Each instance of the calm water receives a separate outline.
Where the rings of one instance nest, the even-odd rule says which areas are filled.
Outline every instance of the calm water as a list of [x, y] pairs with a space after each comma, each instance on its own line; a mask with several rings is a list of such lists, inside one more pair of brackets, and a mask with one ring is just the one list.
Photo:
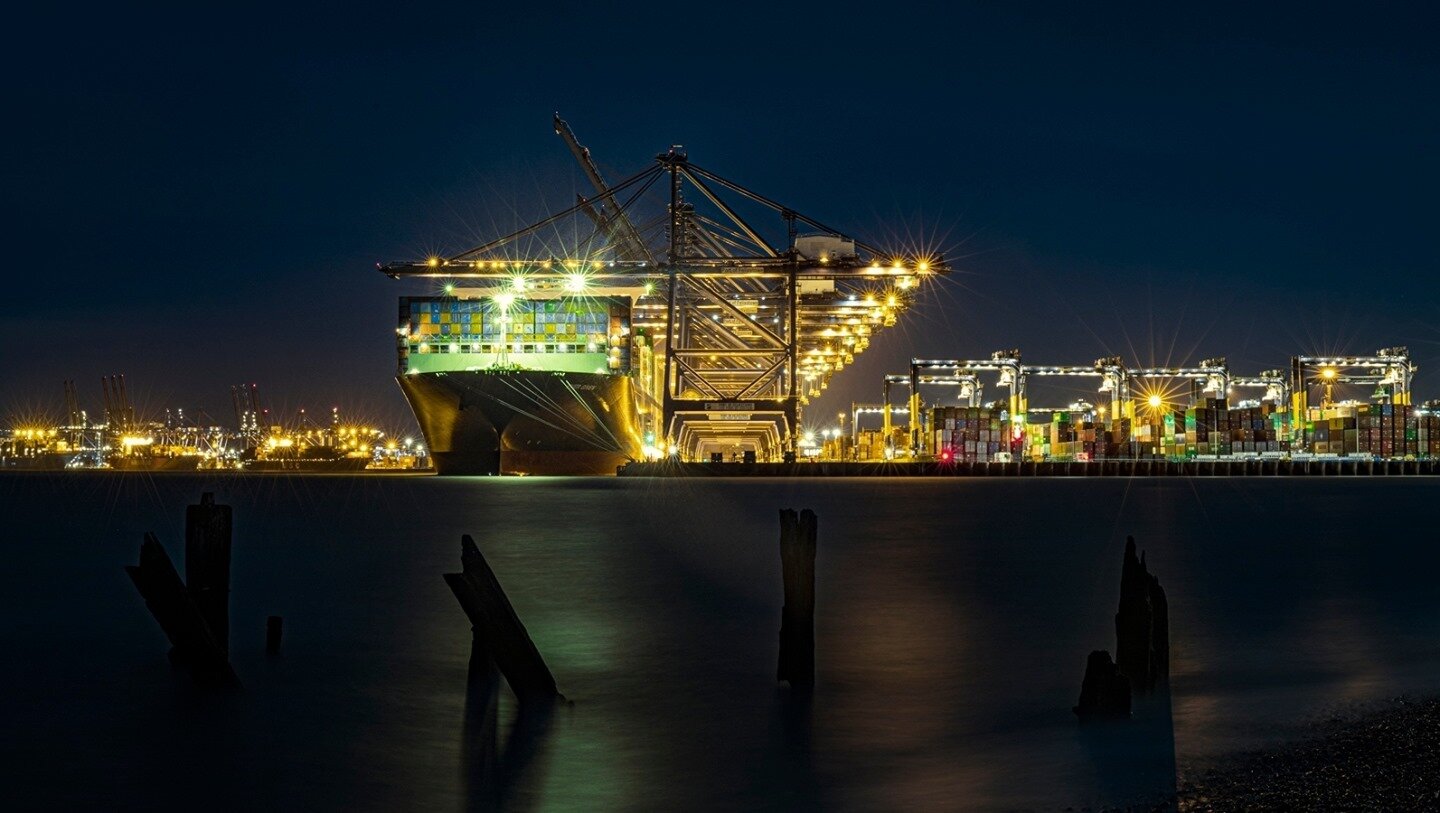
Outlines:
[[[1294, 737], [1304, 722], [1383, 698], [1440, 688], [1440, 603], [1436, 594], [1438, 485], [1434, 480], [961, 480], [699, 481], [11, 474], [0, 477], [6, 545], [0, 579], [0, 646], [5, 654], [0, 758], [22, 807], [187, 808], [203, 798], [220, 807], [453, 810], [481, 804], [499, 791], [514, 809], [1051, 809], [1145, 798], [1229, 751]], [[231, 645], [245, 693], [224, 698], [198, 692], [166, 664], [164, 639], [120, 567], [135, 562], [143, 531], [154, 530], [180, 564], [184, 507], [208, 489], [236, 509]], [[1157, 702], [1129, 732], [1081, 734], [1071, 713], [1088, 651], [1112, 646], [1123, 536], [1134, 534], [1169, 594], [1173, 648], [1173, 724]], [[572, 704], [544, 724], [516, 728], [513, 698], [502, 693], [496, 727], [465, 697], [470, 628], [439, 574], [458, 569], [459, 535], [474, 533]], [[810, 507], [819, 513], [817, 688], [809, 704], [773, 682], [780, 602], [776, 509]], [[264, 617], [285, 616], [284, 655], [263, 656]], [[482, 768], [491, 737], [498, 736], [498, 767]]]

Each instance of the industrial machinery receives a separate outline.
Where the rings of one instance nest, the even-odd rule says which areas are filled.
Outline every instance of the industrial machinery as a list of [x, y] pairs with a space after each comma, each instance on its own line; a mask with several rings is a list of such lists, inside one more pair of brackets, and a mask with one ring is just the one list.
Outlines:
[[[657, 155], [651, 165], [611, 185], [566, 123], [556, 116], [554, 128], [578, 161], [596, 193], [536, 223], [457, 254], [378, 266], [391, 278], [433, 278], [444, 286], [445, 298], [479, 304], [479, 311], [462, 313], [464, 325], [493, 325], [478, 332], [451, 331], [461, 311], [435, 302], [437, 323], [416, 320], [409, 302], [400, 332], [401, 382], [444, 473], [493, 473], [522, 470], [510, 462], [529, 455], [529, 472], [572, 472], [563, 455], [591, 454], [590, 470], [658, 453], [699, 460], [739, 450], [769, 461], [795, 454], [802, 407], [909, 305], [921, 285], [950, 269], [938, 253], [885, 248], [866, 242], [692, 162], [680, 146]], [[590, 342], [558, 343], [505, 328], [503, 310], [566, 309], [575, 299], [609, 297], [615, 330]], [[593, 370], [557, 363], [577, 347], [596, 349], [614, 361]], [[447, 329], [422, 342], [411, 330], [433, 324]], [[424, 355], [450, 355], [443, 364]], [[556, 243], [557, 233], [577, 236]]]

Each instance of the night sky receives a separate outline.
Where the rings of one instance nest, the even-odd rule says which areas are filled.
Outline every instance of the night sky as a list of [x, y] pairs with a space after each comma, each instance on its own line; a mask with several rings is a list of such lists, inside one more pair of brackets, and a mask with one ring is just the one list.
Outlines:
[[1311, 6], [1112, 10], [1090, 2], [1020, 9], [999, 3], [921, 11], [879, 2], [858, 13], [836, 5], [545, 3], [517, 4], [341, 4], [327, 10], [249, 4], [218, 10], [62, 6], [11, 14], [3, 65], [7, 293], [0, 301], [0, 413], [61, 412], [61, 381], [74, 378], [92, 415], [100, 411], [99, 375], [125, 372], [142, 413], [180, 405], [230, 423], [229, 385], [254, 381], [281, 415], [336, 406], [400, 432], [413, 426], [393, 378], [395, 298], [426, 286], [386, 279], [373, 264], [468, 249], [524, 213], [565, 207], [587, 184], [549, 123], [560, 110], [614, 180], [638, 170], [674, 142], [696, 162], [874, 243], [918, 238], [944, 248], [958, 270], [833, 382], [815, 415], [878, 397], [880, 374], [901, 371], [910, 355], [973, 357], [1017, 346], [1031, 362], [1084, 363], [1112, 351], [1140, 363], [1183, 363], [1224, 354], [1238, 373], [1283, 366], [1295, 352], [1361, 352], [1408, 344], [1421, 364], [1417, 396], [1440, 398], [1440, 333], [1435, 327], [1440, 53], [1426, 12], [1319, 13]]

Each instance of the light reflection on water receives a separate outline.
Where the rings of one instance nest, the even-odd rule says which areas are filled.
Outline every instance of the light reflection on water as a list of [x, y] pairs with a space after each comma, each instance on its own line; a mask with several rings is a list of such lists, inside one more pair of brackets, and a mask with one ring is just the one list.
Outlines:
[[[0, 587], [0, 644], [8, 654], [3, 752], [24, 806], [147, 809], [188, 806], [202, 790], [223, 805], [364, 809], [465, 809], [502, 796], [511, 809], [1059, 808], [1126, 801], [1173, 787], [1174, 776], [1228, 751], [1294, 736], [1298, 725], [1337, 707], [1435, 687], [1439, 612], [1430, 594], [1437, 556], [1428, 536], [1404, 526], [1429, 508], [1433, 483], [1423, 480], [692, 481], [105, 475], [0, 477], [9, 546]], [[246, 692], [236, 698], [201, 695], [167, 669], [163, 639], [120, 568], [134, 560], [143, 530], [156, 530], [177, 560], [182, 550], [183, 507], [208, 489], [237, 509], [231, 646]], [[1169, 595], [1173, 641], [1173, 727], [1160, 699], [1122, 733], [1079, 732], [1071, 713], [1088, 651], [1111, 647], [1123, 536], [1134, 533]], [[502, 689], [494, 718], [466, 694], [470, 631], [439, 574], [457, 569], [460, 533], [474, 533], [572, 704], [516, 734], [514, 701]], [[816, 692], [806, 699], [773, 682], [780, 603], [777, 508], [812, 507], [820, 514]], [[285, 653], [276, 661], [263, 657], [264, 617], [286, 616]], [[1399, 525], [1377, 534], [1377, 515]]]

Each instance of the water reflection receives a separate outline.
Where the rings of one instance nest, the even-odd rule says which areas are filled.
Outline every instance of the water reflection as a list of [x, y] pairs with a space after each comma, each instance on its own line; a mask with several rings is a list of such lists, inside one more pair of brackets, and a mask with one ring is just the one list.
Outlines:
[[1093, 770], [1096, 801], [1106, 808], [1146, 807], [1157, 805], [1174, 796], [1177, 788], [1177, 769], [1171, 697], [1169, 687], [1162, 687], [1148, 695], [1136, 695], [1131, 720], [1091, 722], [1077, 728], [1078, 740]]
[[[1433, 481], [1168, 481], [1127, 497], [1127, 481], [619, 481], [241, 478], [219, 484], [195, 477], [96, 478], [0, 477], [0, 495], [12, 503], [10, 565], [0, 576], [1, 643], [16, 664], [0, 706], [8, 730], [0, 751], [18, 782], [20, 809], [183, 809], [190, 790], [208, 789], [234, 807], [296, 809], [1064, 809], [1173, 786], [1177, 752], [1181, 770], [1334, 705], [1434, 687], [1440, 614], [1432, 585], [1440, 552], [1423, 534], [1387, 534], [1385, 556], [1376, 555], [1374, 517], [1428, 516]], [[236, 508], [234, 656], [248, 693], [225, 714], [179, 693], [164, 664], [164, 640], [123, 573], [144, 530], [179, 539], [185, 506], [207, 489]], [[1114, 634], [1116, 540], [1129, 532], [1145, 542], [1170, 598], [1173, 697], [1113, 737], [1078, 733], [1072, 707], [1086, 652]], [[454, 539], [464, 532], [485, 534], [486, 555], [575, 709], [539, 719], [522, 714], [490, 672], [467, 665], [469, 626], [438, 574], [454, 569]], [[821, 518], [817, 576], [817, 686], [812, 698], [777, 687], [773, 677], [781, 600], [775, 508], [813, 507]], [[263, 621], [277, 612], [287, 617], [286, 656], [263, 659]]]
[[533, 789], [543, 780], [547, 736], [556, 708], [550, 703], [520, 704], [502, 750], [499, 743], [501, 676], [493, 661], [475, 637], [472, 641], [467, 680], [461, 757], [465, 796], [465, 809], [471, 811], [528, 810], [537, 808], [540, 794]]

